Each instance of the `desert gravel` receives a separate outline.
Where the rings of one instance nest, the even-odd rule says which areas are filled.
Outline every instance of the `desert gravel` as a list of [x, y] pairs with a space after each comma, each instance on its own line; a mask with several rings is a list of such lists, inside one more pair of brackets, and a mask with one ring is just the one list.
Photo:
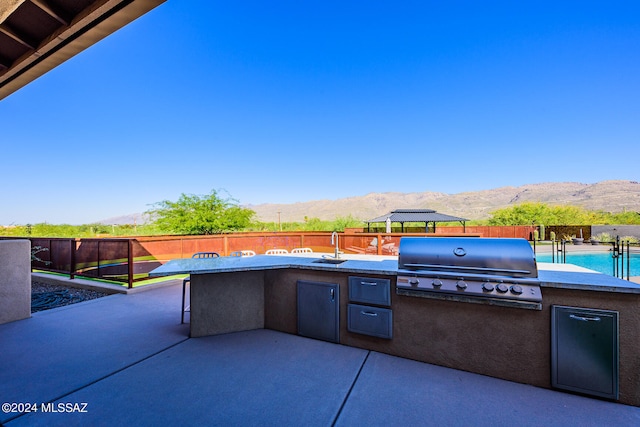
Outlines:
[[110, 294], [102, 292], [92, 290], [65, 286], [49, 284], [34, 281], [32, 284], [32, 312], [36, 312], [63, 306], [107, 296]]

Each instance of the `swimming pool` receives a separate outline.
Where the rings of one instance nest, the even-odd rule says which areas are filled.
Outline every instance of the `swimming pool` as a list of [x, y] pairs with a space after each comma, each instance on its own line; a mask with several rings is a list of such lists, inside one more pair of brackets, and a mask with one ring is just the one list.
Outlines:
[[[573, 264], [610, 275], [614, 275], [613, 265], [613, 261], [611, 252], [602, 252], [586, 253], [574, 252], [576, 253], [566, 252], [566, 263]], [[640, 276], [640, 254], [632, 253], [629, 258], [630, 263], [629, 268], [630, 276]], [[537, 254], [535, 259], [539, 262], [552, 262], [552, 258], [551, 254]], [[624, 265], [624, 274], [626, 279], [627, 273], [627, 257], [625, 252]], [[618, 263], [620, 266], [620, 259]]]

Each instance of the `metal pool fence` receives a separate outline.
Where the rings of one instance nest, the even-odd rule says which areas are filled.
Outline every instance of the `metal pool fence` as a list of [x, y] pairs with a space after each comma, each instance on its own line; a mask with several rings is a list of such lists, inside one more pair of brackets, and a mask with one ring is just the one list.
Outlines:
[[[605, 252], [602, 248], [592, 247], [588, 245], [576, 245], [567, 240], [551, 241], [550, 263], [575, 263], [581, 265], [575, 259], [580, 256], [585, 257], [589, 255], [595, 255], [599, 253], [610, 258], [610, 272], [600, 271], [622, 279], [630, 280], [631, 277], [640, 275], [640, 271], [631, 272], [633, 268], [632, 258], [640, 256], [640, 246], [627, 240], [622, 240], [618, 235], [615, 240], [611, 242], [603, 242], [598, 245], [608, 247]], [[537, 245], [534, 240], [533, 245], [537, 255]], [[585, 265], [588, 269], [590, 266]]]

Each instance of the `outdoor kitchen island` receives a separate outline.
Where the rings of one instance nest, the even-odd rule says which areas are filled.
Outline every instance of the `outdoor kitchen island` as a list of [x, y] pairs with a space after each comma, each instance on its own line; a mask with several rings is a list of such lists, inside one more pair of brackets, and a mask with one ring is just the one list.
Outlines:
[[[331, 295], [337, 302], [337, 343], [545, 388], [552, 388], [552, 306], [563, 306], [616, 311], [619, 317], [617, 346], [616, 387], [619, 391], [617, 402], [640, 407], [640, 287], [632, 283], [596, 273], [558, 271], [556, 266], [540, 264], [538, 274], [542, 296], [539, 308], [498, 305], [491, 299], [461, 300], [400, 294], [396, 286], [398, 262], [392, 259], [375, 260], [349, 259], [339, 265], [319, 262], [321, 255], [315, 257], [267, 256], [173, 260], [153, 271], [152, 276], [191, 274], [191, 338], [262, 328], [298, 334], [298, 300], [299, 284], [336, 285], [337, 293]], [[391, 333], [385, 338], [357, 332], [350, 325], [350, 306], [372, 308], [359, 311], [369, 317], [387, 310]], [[383, 301], [363, 302], [349, 293], [354, 279], [363, 283], [389, 283], [388, 304]], [[489, 395], [474, 398], [492, 400]], [[447, 398], [430, 395], [429, 399]]]

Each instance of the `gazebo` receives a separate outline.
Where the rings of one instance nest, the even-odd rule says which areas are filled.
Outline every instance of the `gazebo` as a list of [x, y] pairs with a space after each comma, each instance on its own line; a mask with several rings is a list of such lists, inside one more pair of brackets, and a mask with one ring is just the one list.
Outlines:
[[419, 223], [425, 223], [425, 232], [428, 232], [430, 222], [433, 227], [433, 232], [435, 232], [436, 224], [438, 222], [461, 222], [464, 229], [467, 219], [439, 213], [433, 210], [425, 209], [398, 209], [383, 215], [367, 221], [367, 231], [370, 232], [370, 223], [387, 223], [387, 232], [390, 232], [390, 223], [400, 223], [402, 232], [404, 232], [404, 224], [416, 222]]

